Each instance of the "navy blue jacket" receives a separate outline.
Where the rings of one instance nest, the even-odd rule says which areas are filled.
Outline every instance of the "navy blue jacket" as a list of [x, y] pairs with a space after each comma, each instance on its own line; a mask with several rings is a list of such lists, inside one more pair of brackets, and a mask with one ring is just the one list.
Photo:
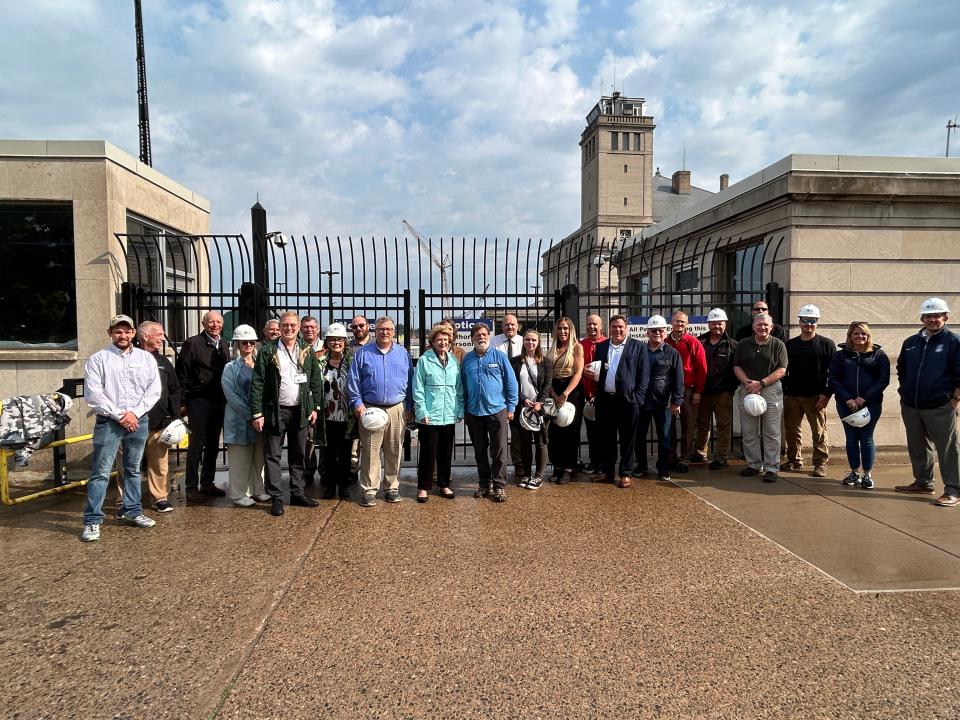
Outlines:
[[935, 335], [928, 338], [921, 331], [908, 337], [904, 342], [896, 364], [901, 402], [909, 407], [920, 409], [928, 409], [941, 407], [950, 401], [954, 388], [960, 387], [960, 338], [945, 327]]
[[872, 351], [865, 353], [859, 353], [841, 344], [831, 359], [829, 369], [829, 385], [836, 397], [837, 405], [843, 416], [849, 412], [846, 402], [857, 397], [862, 397], [868, 406], [875, 406], [882, 403], [883, 393], [890, 381], [890, 361], [879, 345], [874, 345]]
[[648, 345], [642, 349], [647, 356], [647, 387], [644, 400], [640, 403], [641, 407], [650, 410], [664, 409], [670, 404], [680, 405], [683, 401], [684, 393], [684, 383], [683, 362], [679, 352], [665, 342], [651, 355]]
[[[637, 405], [641, 404], [646, 395], [646, 386], [649, 376], [649, 370], [645, 367], [647, 363], [646, 345], [633, 338], [626, 338], [620, 360], [617, 366], [617, 374], [615, 380], [615, 391], [624, 397], [630, 404]], [[597, 393], [603, 392], [606, 382], [610, 340], [608, 339], [596, 344], [593, 361], [601, 361], [601, 368], [597, 385]]]

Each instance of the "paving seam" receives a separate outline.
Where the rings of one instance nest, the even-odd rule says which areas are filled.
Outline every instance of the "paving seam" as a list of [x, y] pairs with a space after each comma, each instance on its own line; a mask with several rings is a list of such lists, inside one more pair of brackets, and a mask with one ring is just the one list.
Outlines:
[[304, 565], [321, 537], [344, 501], [338, 501], [330, 513], [296, 563], [293, 571], [280, 592], [275, 597], [264, 617], [259, 624], [254, 635], [243, 654], [236, 669], [222, 690], [220, 698], [215, 707], [208, 716], [209, 720], [216, 720], [230, 695], [232, 689], [269, 626], [271, 619], [288, 594], [293, 582], [301, 575]]
[[[868, 594], [883, 594], [933, 592], [960, 591], [960, 587], [956, 587], [883, 589], [856, 589], [851, 587], [838, 578], [753, 527], [694, 492], [686, 486], [672, 483], [677, 487], [687, 492], [705, 504], [711, 507], [740, 525], [791, 555], [855, 595]], [[842, 504], [831, 501], [843, 508], [856, 512], [866, 518], [886, 527], [893, 529], [921, 542], [925, 542], [876, 519], [854, 510]], [[788, 480], [790, 483], [814, 495], [830, 500], [829, 498], [814, 492], [803, 486]], [[956, 556], [930, 543], [924, 543], [951, 556]]]

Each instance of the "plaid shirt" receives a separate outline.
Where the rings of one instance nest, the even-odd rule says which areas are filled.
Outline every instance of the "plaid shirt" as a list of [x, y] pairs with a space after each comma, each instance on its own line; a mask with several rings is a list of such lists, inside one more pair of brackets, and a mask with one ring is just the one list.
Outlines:
[[112, 344], [90, 356], [85, 365], [84, 399], [96, 413], [118, 421], [128, 410], [140, 419], [159, 401], [161, 394], [161, 382], [156, 361], [150, 353], [134, 347], [125, 354]]

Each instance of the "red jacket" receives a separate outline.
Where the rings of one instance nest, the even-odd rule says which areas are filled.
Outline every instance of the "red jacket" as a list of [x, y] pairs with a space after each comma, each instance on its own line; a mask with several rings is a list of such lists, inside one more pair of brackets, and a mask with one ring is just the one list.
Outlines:
[[707, 369], [706, 356], [703, 346], [696, 337], [689, 333], [685, 333], [678, 342], [673, 339], [672, 334], [668, 334], [666, 342], [678, 351], [683, 361], [684, 383], [687, 388], [691, 388], [697, 393], [702, 393], [705, 388]]
[[[584, 367], [594, 360], [595, 349], [597, 344], [607, 339], [601, 333], [595, 341], [586, 337], [579, 341], [583, 348], [584, 358]], [[596, 382], [584, 374], [581, 379], [581, 384], [584, 390], [585, 397], [589, 399], [595, 397], [596, 393]]]

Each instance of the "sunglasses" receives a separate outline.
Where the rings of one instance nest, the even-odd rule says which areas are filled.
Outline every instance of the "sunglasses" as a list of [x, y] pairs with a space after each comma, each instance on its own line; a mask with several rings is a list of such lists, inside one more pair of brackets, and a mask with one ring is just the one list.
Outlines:
[[349, 328], [353, 330], [360, 329], [367, 327], [367, 325], [365, 324], [352, 324]]
[[813, 318], [799, 318], [799, 322], [802, 324], [809, 325], [814, 325], [818, 323], [817, 319]]
[[242, 340], [237, 342], [241, 345], [255, 345], [257, 341]]
[[766, 312], [770, 309], [766, 307], [753, 307], [752, 310], [754, 312]]

